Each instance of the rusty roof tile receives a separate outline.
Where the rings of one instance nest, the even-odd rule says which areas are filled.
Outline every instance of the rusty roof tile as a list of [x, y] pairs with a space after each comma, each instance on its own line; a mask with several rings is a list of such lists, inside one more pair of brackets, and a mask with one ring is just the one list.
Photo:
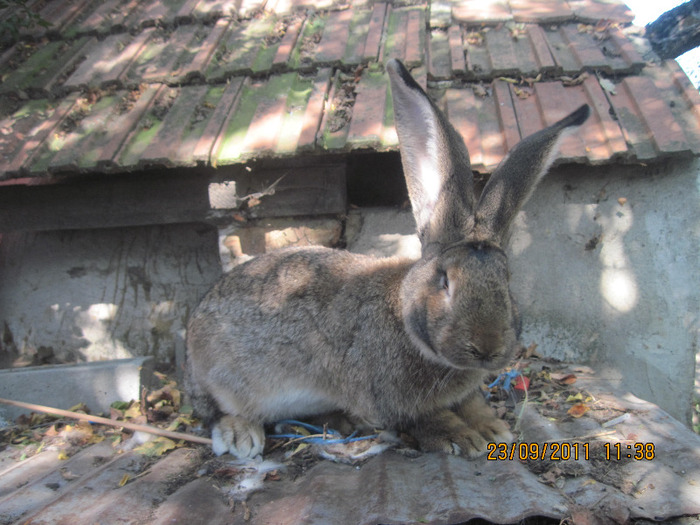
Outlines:
[[[128, 34], [114, 34], [100, 41], [95, 38], [91, 39], [88, 44], [90, 51], [82, 62], [68, 78], [63, 85], [68, 89], [81, 89], [103, 87], [116, 83], [131, 61], [133, 56], [143, 44], [145, 40], [145, 36], [136, 39]], [[134, 46], [129, 51], [123, 52], [131, 46]]]
[[572, 19], [573, 13], [567, 2], [561, 2], [558, 0], [509, 0], [510, 6], [515, 22], [557, 23]]
[[316, 137], [321, 125], [325, 107], [326, 96], [328, 92], [331, 78], [332, 71], [329, 67], [320, 70], [314, 79], [311, 92], [301, 123], [301, 128], [298, 139], [298, 151], [312, 151], [316, 145]]
[[384, 39], [384, 45], [380, 58], [380, 62], [384, 62], [390, 58], [396, 58], [401, 60], [409, 67], [416, 67], [424, 63], [426, 26], [425, 19], [425, 10], [422, 6], [402, 8], [394, 8], [390, 6], [388, 12], [388, 19], [386, 23], [386, 31]]
[[186, 86], [179, 89], [171, 106], [167, 109], [167, 113], [162, 119], [162, 124], [155, 135], [148, 144], [141, 154], [138, 163], [142, 165], [155, 165], [167, 167], [178, 166], [190, 166], [195, 164], [193, 156], [194, 149], [202, 130], [195, 130], [209, 112], [212, 103], [205, 99], [211, 88], [205, 84], [195, 86]]
[[[597, 22], [605, 13], [602, 0], [494, 0], [490, 3], [455, 0], [397, 7], [390, 3], [359, 0], [339, 9], [302, 10], [306, 0], [270, 0], [264, 13], [258, 0], [241, 2], [237, 20], [230, 20], [234, 0], [177, 0], [159, 5], [128, 0], [95, 4], [68, 3], [67, 11], [82, 5], [80, 16], [57, 16], [74, 37], [15, 45], [0, 55], [0, 96], [14, 96], [17, 112], [3, 115], [3, 130], [23, 130], [17, 137], [2, 140], [13, 152], [2, 151], [3, 178], [67, 170], [128, 170], [154, 163], [173, 166], [222, 165], [262, 155], [291, 155], [303, 151], [347, 151], [357, 148], [396, 149], [387, 81], [379, 65], [394, 57], [404, 60], [445, 104], [468, 138], [475, 169], [489, 171], [517, 139], [553, 121], [553, 117], [586, 101], [594, 107], [594, 116], [577, 136], [564, 144], [563, 159], [580, 162], [642, 161], [670, 154], [700, 154], [700, 97], [676, 65], [649, 66], [617, 23], [576, 24], [573, 17], [584, 12]], [[68, 92], [95, 89], [96, 102], [81, 106], [78, 121], [69, 109], [78, 97], [64, 98]], [[477, 15], [484, 21], [496, 13], [512, 13], [516, 20], [495, 26], [473, 25]], [[628, 10], [618, 2], [611, 3], [608, 15], [624, 20]], [[124, 129], [102, 129], [110, 110]], [[58, 98], [57, 103], [39, 102], [16, 103], [22, 97]], [[129, 92], [144, 95], [121, 112]], [[172, 127], [186, 121], [189, 132], [177, 134]], [[272, 133], [261, 133], [273, 122], [282, 127]], [[39, 107], [61, 107], [49, 117]], [[248, 19], [239, 18], [243, 12], [256, 14]], [[48, 133], [52, 126], [61, 131], [56, 136]], [[158, 27], [142, 27], [156, 20]], [[113, 92], [144, 85], [137, 90]], [[56, 152], [70, 145], [71, 152]], [[51, 0], [54, 7], [65, 0]], [[158, 90], [164, 84], [174, 89]]]
[[318, 45], [315, 50], [315, 61], [322, 65], [339, 65], [344, 57], [350, 33], [350, 25], [352, 21], [353, 11], [349, 10], [332, 12], [325, 21]]
[[567, 0], [568, 5], [572, 10], [575, 17], [585, 23], [594, 23], [598, 21], [607, 20], [622, 23], [631, 23], [635, 16], [628, 6], [621, 2], [610, 2], [606, 0]]
[[198, 163], [217, 165], [214, 153], [220, 150], [224, 134], [222, 130], [228, 127], [238, 105], [244, 83], [244, 79], [241, 77], [233, 79], [227, 83], [218, 101], [215, 105], [211, 118], [206, 123], [203, 132], [196, 144], [193, 153], [193, 160]]
[[464, 0], [452, 1], [452, 15], [457, 21], [475, 25], [478, 25], [483, 23], [490, 24], [509, 21], [513, 19], [512, 12], [508, 0], [490, 0], [486, 1]]
[[369, 24], [368, 32], [363, 52], [362, 59], [368, 61], [377, 61], [379, 54], [381, 41], [384, 28], [385, 18], [387, 11], [387, 3], [378, 2], [373, 8]]
[[64, 30], [86, 10], [90, 10], [90, 0], [68, 0], [64, 2], [46, 2], [43, 7], [39, 12], [39, 14], [43, 20], [47, 21], [50, 25], [47, 29], [36, 27], [26, 30], [27, 32], [35, 37], [40, 37], [42, 33], [46, 32], [50, 35], [61, 36]]
[[661, 95], [652, 76], [636, 76], [623, 79], [614, 95], [609, 98], [628, 136], [627, 140], [634, 149], [638, 159], [643, 160], [656, 157], [661, 154], [676, 153], [690, 151], [691, 147], [680, 124], [675, 118], [667, 101]]
[[[190, 15], [196, 20], [208, 21], [220, 17], [229, 17], [235, 15], [237, 2], [236, 0], [199, 0]], [[179, 16], [183, 16], [181, 12]]]
[[[450, 49], [450, 43], [447, 32], [442, 29], [434, 29], [430, 31], [429, 44], [428, 62], [430, 75], [434, 79], [443, 80], [452, 78], [452, 53]], [[455, 50], [453, 54], [458, 54], [460, 50]]]
[[53, 95], [59, 91], [65, 80], [65, 71], [73, 67], [82, 60], [81, 54], [88, 48], [89, 38], [85, 37], [72, 41], [58, 41], [48, 42], [44, 45], [30, 46], [32, 50], [31, 55], [23, 60], [23, 56], [29, 49], [15, 48], [16, 55], [11, 59], [18, 66], [6, 76], [0, 85], [0, 94], [10, 94], [22, 97], [33, 96], [38, 98]]
[[353, 109], [352, 119], [349, 124], [347, 141], [352, 147], [374, 147], [381, 150], [384, 136], [388, 86], [385, 80], [383, 71], [369, 72], [363, 75], [356, 88], [356, 97]]
[[6, 123], [3, 129], [9, 130], [4, 143], [1, 168], [5, 178], [21, 176], [23, 168], [27, 168], [31, 162], [33, 157], [72, 108], [77, 98], [77, 94], [73, 94], [66, 97], [56, 106], [46, 101], [31, 102], [24, 106], [10, 118], [6, 119]]
[[295, 18], [295, 19], [288, 21], [276, 52], [272, 62], [272, 69], [275, 70], [283, 69], [290, 61], [298, 38], [302, 29], [304, 20], [300, 17]]
[[124, 30], [124, 22], [126, 17], [130, 11], [125, 6], [124, 0], [108, 0], [110, 1], [100, 2], [96, 8], [91, 11], [88, 6], [74, 22], [65, 30], [69, 33], [80, 34], [106, 34], [111, 32]]
[[156, 28], [148, 28], [142, 33], [149, 35], [146, 42], [140, 49], [129, 67], [119, 78], [124, 86], [133, 86], [144, 82], [149, 83], [169, 83], [176, 71], [179, 58], [185, 53], [188, 45], [195, 37], [196, 26], [181, 26], [172, 33]]
[[229, 20], [225, 19], [220, 19], [215, 23], [213, 27], [208, 27], [207, 30], [201, 29], [196, 32], [193, 40], [188, 43], [184, 52], [178, 61], [178, 66], [171, 74], [168, 82], [181, 81], [187, 82], [191, 81], [195, 78], [201, 81], [205, 80], [204, 74], [223, 35], [229, 24]]
[[273, 31], [275, 23], [275, 17], [271, 15], [265, 15], [245, 23], [232, 22], [225, 33], [221, 38], [205, 75], [206, 79], [211, 82], [223, 81], [234, 75], [259, 73], [267, 71], [271, 68], [280, 41], [273, 42], [269, 38]]

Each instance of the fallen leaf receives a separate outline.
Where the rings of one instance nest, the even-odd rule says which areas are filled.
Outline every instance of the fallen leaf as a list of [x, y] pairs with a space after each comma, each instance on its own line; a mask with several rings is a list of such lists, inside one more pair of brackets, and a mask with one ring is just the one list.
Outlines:
[[488, 93], [486, 89], [483, 85], [479, 84], [476, 84], [472, 86], [473, 91], [476, 96], [483, 98], [488, 96]]
[[626, 204], [627, 200], [627, 199], [623, 197], [619, 197], [621, 198], [618, 198], [618, 203], [621, 205], [619, 206], [624, 206]]
[[214, 476], [220, 478], [233, 478], [241, 473], [241, 469], [236, 467], [230, 466], [226, 466], [216, 469], [213, 473]]
[[527, 359], [533, 357], [540, 357], [536, 350], [538, 346], [537, 343], [531, 343], [527, 348], [525, 352], [524, 358]]
[[616, 95], [616, 89], [614, 84], [611, 80], [603, 78], [599, 78], [599, 83], [600, 85], [604, 90], [612, 95]]
[[515, 86], [513, 88], [515, 93], [517, 97], [521, 99], [525, 99], [529, 97], [532, 93], [530, 91], [526, 89], [522, 89]]
[[172, 440], [168, 438], [160, 436], [137, 447], [134, 450], [147, 456], [154, 457], [163, 455], [164, 453], [177, 447], [177, 444]]
[[128, 482], [130, 479], [130, 474], [126, 473], [122, 478], [119, 483], [118, 486], [121, 487], [125, 486]]
[[580, 392], [574, 395], [569, 395], [566, 400], [567, 403], [574, 403], [583, 401], [583, 396]]
[[65, 451], [60, 451], [58, 455], [58, 459], [63, 461], [69, 459], [69, 457]]
[[565, 76], [560, 77], [564, 86], [568, 86], [568, 87], [580, 85], [587, 79], [589, 75], [587, 72], [584, 72], [575, 77]]
[[576, 403], [566, 412], [574, 418], [579, 418], [583, 416], [591, 408], [582, 403]]
[[568, 373], [570, 374], [552, 374], [552, 379], [562, 384], [570, 385], [576, 382], [577, 378], [574, 374]]
[[87, 414], [89, 413], [89, 410], [86, 404], [82, 403], [80, 403], [76, 405], [70, 408], [69, 407], [69, 411], [74, 412], [81, 412]]
[[80, 477], [79, 475], [74, 474], [66, 468], [61, 468], [59, 471], [62, 478], [67, 481], [71, 481]]
[[140, 407], [140, 403], [136, 402], [132, 402], [130, 407], [124, 411], [124, 419], [135, 419], [140, 417], [143, 415]]
[[300, 443], [297, 447], [290, 455], [291, 458], [293, 456], [300, 452], [309, 447], [309, 444], [307, 443]]
[[265, 474], [265, 480], [274, 481], [280, 481], [281, 477], [278, 471], [276, 469]]

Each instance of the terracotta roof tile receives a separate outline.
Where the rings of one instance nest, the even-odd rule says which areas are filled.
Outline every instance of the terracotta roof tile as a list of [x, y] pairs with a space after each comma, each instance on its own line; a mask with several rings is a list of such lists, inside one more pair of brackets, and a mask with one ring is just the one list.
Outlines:
[[674, 62], [647, 64], [622, 27], [631, 19], [628, 8], [613, 0], [444, 0], [408, 5], [360, 0], [341, 5], [295, 0], [174, 0], [166, 3], [125, 0], [97, 3], [66, 0], [46, 0], [47, 14], [57, 23], [46, 38], [39, 38], [41, 30], [33, 30], [34, 40], [24, 41], [0, 54], [0, 96], [6, 100], [1, 126], [0, 179], [68, 170], [132, 170], [151, 163], [166, 166], [223, 165], [261, 156], [294, 155], [301, 152], [343, 152], [358, 148], [395, 149], [397, 145], [387, 81], [382, 64], [394, 57], [404, 60], [449, 113], [468, 140], [475, 169], [489, 172], [515, 142], [586, 101], [594, 107], [594, 116], [564, 148], [562, 160], [581, 162], [644, 161], [667, 155], [700, 154], [700, 97]]
[[482, 1], [468, 0], [452, 1], [452, 15], [456, 21], [477, 25], [480, 24], [490, 24], [509, 21], [513, 19], [512, 12], [508, 0], [488, 0]]

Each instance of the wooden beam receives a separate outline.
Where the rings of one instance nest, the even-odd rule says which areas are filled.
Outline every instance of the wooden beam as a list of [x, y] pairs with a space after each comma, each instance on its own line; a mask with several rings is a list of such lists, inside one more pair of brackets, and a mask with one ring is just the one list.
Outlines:
[[[242, 169], [231, 172], [166, 171], [142, 172], [125, 175], [104, 175], [64, 179], [54, 183], [0, 185], [0, 232], [85, 229], [197, 222], [216, 222], [231, 216], [233, 212], [239, 212], [248, 218], [283, 217], [344, 214], [347, 210], [345, 172], [344, 163], [321, 166], [253, 169], [249, 171]], [[215, 188], [225, 188], [229, 195], [215, 196]], [[259, 199], [251, 201], [245, 197], [257, 193], [262, 194]], [[274, 192], [265, 192], [278, 179]]]

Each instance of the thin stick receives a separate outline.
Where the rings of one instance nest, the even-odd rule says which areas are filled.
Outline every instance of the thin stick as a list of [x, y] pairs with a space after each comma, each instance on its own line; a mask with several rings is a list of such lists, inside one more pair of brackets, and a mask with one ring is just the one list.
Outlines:
[[45, 406], [10, 400], [0, 398], [0, 403], [18, 407], [32, 411], [36, 411], [64, 417], [86, 421], [116, 427], [126, 428], [131, 430], [144, 432], [175, 439], [211, 445], [212, 439], [201, 437], [179, 432], [170, 431], [151, 426], [132, 423], [124, 421], [117, 421], [102, 417], [68, 411]]

